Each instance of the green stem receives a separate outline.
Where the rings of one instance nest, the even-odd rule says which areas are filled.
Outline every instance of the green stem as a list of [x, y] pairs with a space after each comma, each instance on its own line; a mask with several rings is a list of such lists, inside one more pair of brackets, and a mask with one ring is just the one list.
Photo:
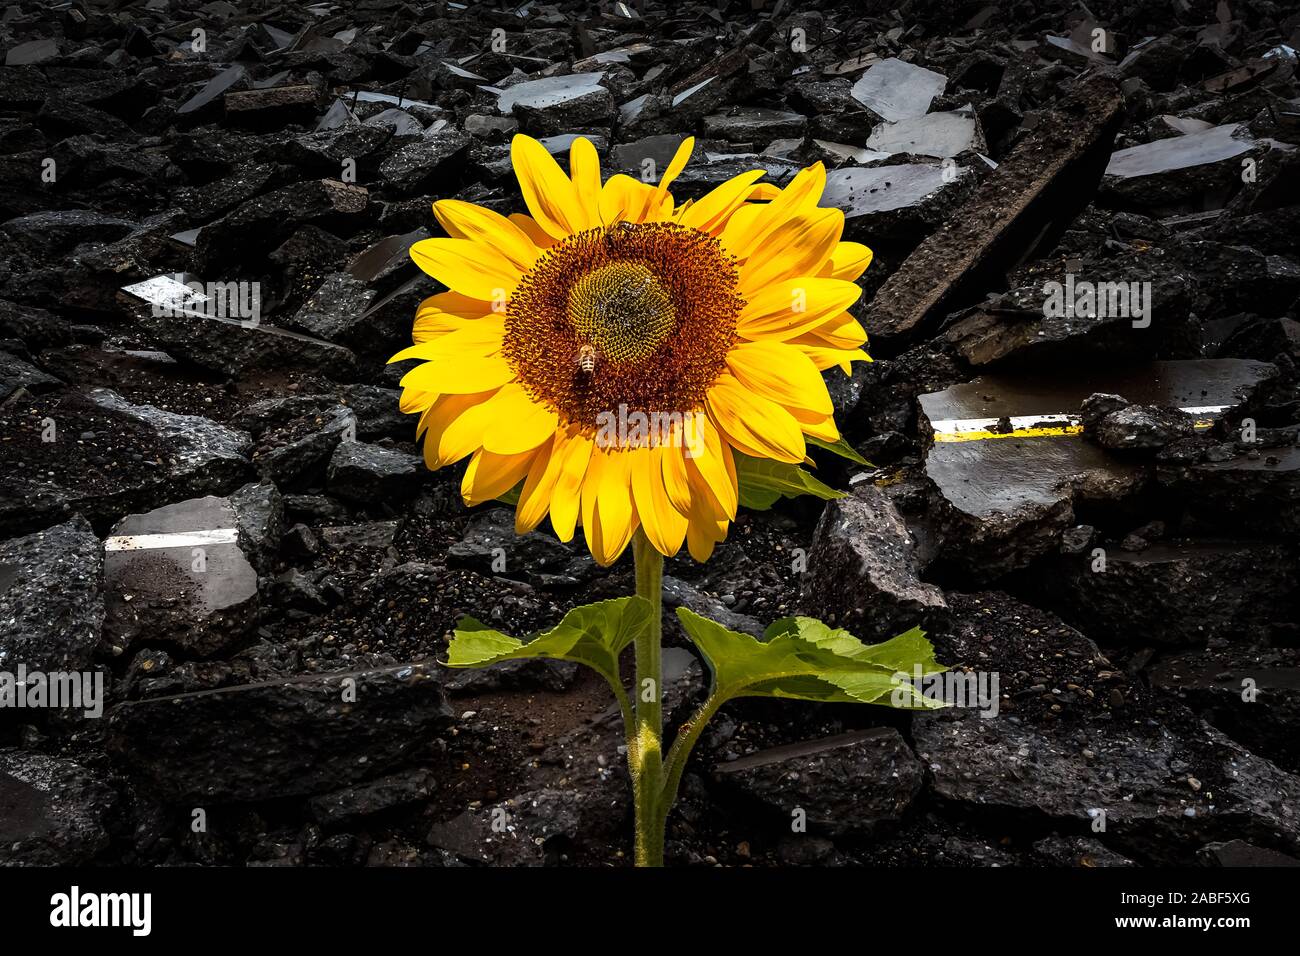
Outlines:
[[700, 737], [705, 726], [725, 701], [725, 697], [715, 694], [709, 697], [692, 717], [679, 729], [666, 759], [666, 774], [659, 800], [661, 811], [661, 826], [666, 826], [666, 818], [676, 800], [679, 785], [693, 747]]
[[628, 750], [629, 769], [633, 784], [635, 815], [635, 862], [637, 866], [662, 866], [667, 811], [661, 805], [663, 790], [662, 723], [662, 585], [663, 558], [639, 529], [633, 540], [637, 594], [652, 604], [651, 626], [635, 643], [636, 674], [633, 692], [635, 696], [635, 731]]

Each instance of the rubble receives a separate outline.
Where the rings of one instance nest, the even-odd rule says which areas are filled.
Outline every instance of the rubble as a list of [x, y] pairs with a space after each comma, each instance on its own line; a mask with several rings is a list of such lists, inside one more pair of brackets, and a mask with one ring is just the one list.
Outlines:
[[[1116, 458], [1084, 438], [1082, 417], [1073, 411], [1094, 392], [1127, 393], [1124, 398], [1185, 412], [1209, 422], [1240, 403], [1245, 395], [1276, 373], [1272, 365], [1242, 360], [1196, 360], [1154, 363], [1106, 371], [1079, 371], [1070, 376], [1013, 374], [981, 376], [946, 390], [919, 396], [919, 405], [935, 440], [925, 457], [925, 472], [951, 510], [943, 557], [983, 582], [1022, 566], [1052, 551], [1062, 532], [1074, 523], [1076, 504], [1127, 499], [1151, 482], [1154, 470], [1130, 458]], [[1122, 448], [1133, 447], [1124, 437], [1122, 428], [1116, 438]]]
[[248, 472], [251, 443], [248, 435], [196, 416], [173, 414], [149, 405], [135, 405], [109, 389], [93, 389], [86, 393], [74, 393], [45, 405], [17, 404], [6, 410], [23, 437], [13, 444], [27, 449], [33, 460], [62, 466], [52, 471], [13, 475], [9, 488], [0, 499], [0, 526], [12, 533], [51, 524], [78, 511], [93, 523], [106, 523], [124, 514], [190, 494], [223, 493], [238, 485]]
[[923, 769], [896, 729], [880, 728], [769, 749], [714, 767], [715, 777], [765, 805], [787, 820], [795, 808], [806, 810], [809, 829], [835, 836], [850, 833], [870, 833], [875, 826], [900, 819], [922, 787]]
[[193, 656], [210, 656], [237, 644], [257, 622], [260, 608], [257, 572], [240, 546], [235, 507], [230, 500], [210, 496], [168, 505], [145, 514], [131, 515], [116, 524], [104, 543], [104, 573], [107, 598], [105, 636], [116, 654], [145, 641], [173, 646]]
[[880, 489], [867, 486], [856, 488], [853, 494], [828, 504], [814, 534], [803, 579], [802, 604], [823, 620], [849, 631], [868, 643], [876, 643], [919, 625], [927, 629], [946, 612], [946, 602], [939, 588], [921, 581], [911, 535], [899, 512]]
[[0, 751], [0, 804], [6, 811], [0, 818], [0, 865], [42, 866], [47, 867], [84, 865], [90, 863], [110, 845], [109, 816], [115, 808], [116, 799], [111, 790], [90, 771], [71, 760], [5, 749]]
[[[86, 521], [77, 515], [70, 521], [24, 537], [13, 538], [0, 543], [0, 669], [12, 672], [21, 664], [34, 671], [83, 670], [91, 666], [100, 647], [100, 632], [104, 617], [104, 559], [101, 544]], [[59, 582], [58, 587], [50, 587], [52, 581]]]
[[[911, 254], [902, 267], [879, 289], [870, 307], [869, 317], [875, 342], [890, 348], [932, 319], [967, 303], [991, 273], [1005, 272], [1009, 256], [1023, 255], [1023, 242], [1037, 240], [1046, 226], [1081, 208], [1089, 187], [1100, 175], [1100, 159], [1108, 153], [1121, 118], [1119, 93], [1109, 81], [1099, 79], [1077, 89], [1048, 120], [1023, 139], [978, 188], [968, 204]], [[1045, 166], [1042, 160], [1044, 154], [1052, 157]]]
[[110, 747], [168, 800], [230, 802], [326, 793], [381, 775], [430, 746], [433, 736], [451, 725], [451, 715], [436, 673], [420, 663], [376, 670], [330, 673], [119, 703], [109, 715]]
[[[443, 233], [429, 205], [450, 198], [521, 214], [510, 137], [529, 132], [566, 168], [577, 135], [597, 145], [603, 172], [656, 182], [689, 135], [697, 147], [671, 188], [680, 203], [758, 167], [767, 191], [818, 161], [828, 170], [822, 205], [845, 212], [844, 238], [874, 250], [855, 306], [873, 361], [826, 373], [841, 435], [869, 465], [809, 447], [819, 478], [848, 497], [744, 509], [705, 565], [680, 554], [665, 566], [664, 599], [757, 637], [782, 616], [811, 613], [871, 641], [920, 625], [934, 642], [949, 688], [977, 696], [936, 716], [753, 699], [728, 702], [701, 737], [668, 827], [668, 862], [684, 866], [1007, 866], [1292, 865], [1298, 860], [1295, 699], [1300, 596], [1300, 298], [1300, 103], [1292, 12], [1280, 3], [1150, 5], [873, 11], [846, 4], [520, 5], [505, 12], [457, 3], [243, 6], [218, 0], [191, 11], [165, 2], [10, 6], [0, 29], [0, 667], [67, 667], [105, 677], [107, 719], [26, 711], [0, 719], [0, 863], [118, 865], [627, 865], [631, 804], [619, 718], [599, 677], [569, 662], [527, 661], [481, 671], [438, 671], [448, 633], [465, 613], [518, 636], [549, 629], [569, 607], [630, 592], [629, 558], [605, 569], [545, 527], [519, 537], [510, 507], [465, 508], [457, 469], [427, 472], [388, 357], [410, 344], [414, 310], [443, 289], [410, 261], [412, 244]], [[668, 736], [704, 694], [705, 670], [669, 613], [664, 628]], [[219, 804], [222, 826], [194, 834], [187, 811]], [[793, 807], [807, 811], [810, 833], [789, 832]]]

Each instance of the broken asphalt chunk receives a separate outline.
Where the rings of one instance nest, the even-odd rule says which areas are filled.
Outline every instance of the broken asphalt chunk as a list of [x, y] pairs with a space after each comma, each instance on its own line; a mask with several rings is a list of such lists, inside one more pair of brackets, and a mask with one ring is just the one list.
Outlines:
[[405, 759], [429, 747], [435, 735], [450, 725], [451, 717], [436, 670], [423, 664], [405, 664], [398, 667], [302, 676], [118, 704], [109, 715], [110, 747], [161, 795], [172, 800], [250, 801], [330, 792], [391, 771]]
[[93, 522], [107, 524], [126, 514], [197, 494], [224, 494], [244, 479], [249, 470], [250, 436], [205, 418], [176, 414], [148, 405], [135, 405], [108, 389], [94, 389], [87, 393], [44, 396], [12, 405], [1, 413], [12, 440], [4, 445], [5, 453], [22, 454], [29, 466], [14, 476], [0, 495], [0, 529], [15, 533], [46, 525], [79, 511]]
[[0, 670], [12, 673], [23, 663], [29, 670], [42, 672], [84, 670], [90, 667], [99, 645], [104, 613], [103, 556], [101, 544], [86, 520], [79, 518], [30, 535], [0, 542]]
[[260, 608], [257, 573], [240, 545], [237, 512], [230, 500], [209, 496], [167, 505], [147, 513], [128, 516], [116, 524], [104, 542], [107, 607], [105, 638], [118, 652], [154, 641], [183, 650], [187, 655], [207, 657], [233, 647], [256, 624]]
[[941, 589], [920, 580], [913, 539], [897, 509], [880, 489], [867, 485], [858, 487], [847, 497], [828, 502], [815, 532], [803, 578], [802, 606], [834, 626], [843, 628], [868, 643], [879, 643], [920, 624], [928, 629], [945, 615], [947, 606]]
[[924, 116], [929, 110], [932, 101], [943, 93], [947, 83], [947, 77], [939, 73], [893, 57], [874, 63], [852, 86], [852, 97], [883, 119], [890, 122]]
[[1122, 117], [1120, 94], [1112, 81], [1099, 77], [1081, 86], [1025, 137], [980, 184], [972, 197], [913, 252], [877, 292], [869, 304], [864, 323], [870, 331], [874, 350], [890, 354], [923, 326], [979, 298], [1003, 281], [1006, 272], [1023, 258], [1027, 246], [1054, 224], [1061, 229], [1087, 202], [1103, 170]]
[[1116, 393], [1143, 404], [1181, 409], [1209, 422], [1241, 402], [1261, 381], [1276, 374], [1272, 365], [1242, 360], [1192, 360], [1151, 363], [1130, 368], [987, 376], [919, 397], [921, 410], [935, 439], [927, 453], [925, 471], [949, 507], [951, 526], [942, 554], [980, 581], [1025, 565], [1055, 548], [1060, 533], [1074, 523], [1073, 501], [1120, 500], [1142, 487], [1150, 479], [1146, 468], [1117, 458], [1083, 439], [1079, 405], [1094, 392]]
[[788, 820], [793, 806], [805, 809], [810, 830], [832, 836], [869, 834], [881, 824], [899, 821], [922, 789], [925, 770], [895, 728], [875, 728], [761, 750], [713, 767], [714, 778]]

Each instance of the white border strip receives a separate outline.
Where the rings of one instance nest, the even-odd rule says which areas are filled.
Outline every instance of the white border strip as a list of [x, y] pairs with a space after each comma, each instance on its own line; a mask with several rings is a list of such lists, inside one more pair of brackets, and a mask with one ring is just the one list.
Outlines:
[[104, 543], [105, 552], [146, 550], [185, 547], [196, 547], [237, 542], [237, 528], [216, 529], [154, 534], [113, 536], [106, 539]]

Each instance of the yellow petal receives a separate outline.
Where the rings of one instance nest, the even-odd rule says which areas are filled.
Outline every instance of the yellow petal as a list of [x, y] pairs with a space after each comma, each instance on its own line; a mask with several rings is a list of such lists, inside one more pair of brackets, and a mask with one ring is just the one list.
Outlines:
[[520, 269], [502, 254], [488, 246], [467, 240], [435, 238], [420, 241], [412, 245], [410, 252], [411, 258], [422, 270], [453, 290], [473, 298], [494, 302], [507, 300], [517, 285], [521, 276]]
[[631, 499], [630, 475], [631, 453], [619, 450], [610, 451], [597, 448], [592, 454], [582, 493], [582, 516], [584, 536], [594, 559], [598, 564], [609, 565], [620, 555], [630, 541], [636, 525]]
[[435, 470], [459, 460], [479, 449], [483, 432], [491, 422], [491, 400], [497, 392], [490, 391], [472, 394], [445, 395], [436, 400], [422, 415], [417, 434], [424, 433], [424, 457], [428, 468]]
[[562, 457], [559, 452], [564, 442], [564, 432], [557, 431], [552, 434], [552, 440], [543, 444], [539, 449], [526, 478], [516, 510], [515, 529], [517, 534], [525, 534], [535, 529], [549, 510], [551, 495], [562, 464]]
[[512, 140], [511, 157], [524, 200], [536, 222], [548, 233], [558, 240], [596, 224], [588, 221], [573, 183], [563, 172], [549, 152], [536, 139], [518, 133]]
[[858, 279], [869, 266], [873, 258], [873, 251], [862, 243], [842, 241], [832, 251], [830, 260], [822, 269], [820, 274], [826, 277], [853, 281]]
[[678, 512], [669, 500], [664, 482], [661, 458], [666, 454], [680, 454], [679, 449], [660, 447], [637, 450], [632, 456], [632, 470], [631, 474], [633, 497], [641, 526], [651, 544], [664, 556], [674, 556], [680, 549], [686, 533], [688, 522], [686, 516]]
[[464, 394], [496, 389], [514, 379], [516, 373], [500, 354], [485, 356], [461, 355], [456, 357], [426, 362], [407, 372], [400, 381], [401, 387], [441, 392], [449, 394]]
[[715, 235], [721, 234], [732, 214], [745, 203], [749, 191], [754, 182], [765, 174], [765, 170], [752, 170], [736, 176], [718, 186], [687, 208], [679, 220], [682, 225]]
[[846, 312], [833, 317], [825, 322], [788, 340], [792, 344], [810, 345], [841, 349], [856, 349], [865, 344], [867, 337], [860, 323]]
[[730, 447], [707, 416], [701, 416], [698, 426], [700, 440], [693, 448], [688, 445], [685, 460], [689, 477], [698, 477], [711, 496], [721, 514], [729, 519], [734, 519], [738, 506], [738, 482], [733, 455]]
[[665, 209], [671, 209], [671, 197], [659, 199], [656, 188], [624, 174], [616, 174], [607, 180], [601, 192], [599, 205], [601, 221], [608, 226], [623, 221], [635, 223], [661, 221], [666, 215]]
[[512, 213], [507, 218], [525, 233], [534, 244], [540, 249], [544, 249], [554, 245], [557, 239], [548, 233], [530, 216], [519, 213]]
[[823, 371], [837, 365], [847, 374], [851, 374], [851, 361], [871, 361], [870, 357], [860, 349], [843, 350], [803, 344], [787, 343], [795, 346], [812, 360], [819, 370]]
[[553, 529], [562, 542], [572, 540], [577, 521], [582, 493], [592, 457], [593, 441], [591, 437], [583, 434], [574, 428], [570, 427], [555, 454], [560, 458], [559, 468], [551, 498], [550, 509], [550, 518]]
[[466, 505], [471, 507], [494, 500], [509, 491], [525, 478], [535, 456], [535, 452], [518, 455], [498, 455], [486, 450], [480, 450], [474, 454], [462, 479], [462, 497]]
[[399, 410], [406, 415], [416, 412], [422, 412], [431, 406], [439, 397], [439, 393], [425, 390], [409, 389], [403, 390], [399, 399]]
[[742, 337], [749, 339], [771, 339], [786, 341], [818, 327], [840, 314], [860, 297], [861, 289], [854, 283], [836, 279], [805, 277], [778, 281], [751, 294], [738, 317], [737, 330]]
[[601, 173], [598, 153], [592, 143], [584, 137], [578, 137], [572, 143], [569, 154], [570, 173], [578, 201], [582, 208], [586, 222], [595, 225], [600, 223], [599, 199], [601, 191]]
[[665, 195], [671, 185], [686, 166], [693, 151], [695, 140], [693, 136], [687, 136], [679, 145], [673, 157], [660, 180], [658, 187], [658, 192], [660, 200]]
[[427, 360], [457, 356], [462, 354], [484, 356], [499, 352], [504, 334], [504, 314], [495, 314], [476, 320], [459, 320], [460, 327], [443, 335], [408, 347], [389, 358], [388, 364], [415, 358]]
[[687, 543], [689, 552], [696, 561], [703, 562], [707, 561], [711, 555], [715, 545], [726, 538], [729, 525], [726, 517], [719, 514], [712, 496], [702, 486], [702, 478], [693, 473], [691, 481], [692, 485], [692, 504], [687, 533]]
[[826, 178], [825, 169], [820, 162], [801, 170], [785, 188], [769, 203], [760, 207], [760, 213], [749, 222], [742, 233], [735, 222], [729, 223], [724, 235], [724, 242], [738, 257], [747, 258], [763, 244], [769, 240], [780, 225], [801, 213], [814, 211], [824, 189]]
[[422, 301], [417, 309], [413, 330], [412, 339], [417, 344], [463, 327], [466, 323], [504, 311], [504, 302], [500, 310], [495, 310], [492, 303], [466, 296], [458, 292], [450, 291], [431, 296]]
[[709, 390], [707, 402], [711, 417], [730, 443], [739, 450], [754, 457], [767, 458], [790, 463], [799, 463], [804, 460], [806, 449], [799, 423], [781, 406], [746, 389], [729, 373], [723, 373]]
[[825, 416], [833, 413], [833, 405], [821, 374], [812, 361], [795, 348], [770, 340], [755, 342], [741, 342], [727, 354], [727, 364], [740, 383], [755, 393], [772, 400], [789, 409], [800, 408]]
[[782, 279], [816, 275], [840, 239], [844, 218], [842, 211], [835, 209], [817, 209], [802, 212], [780, 223], [746, 261], [741, 273], [740, 290], [742, 297], [754, 293]]
[[[691, 507], [691, 495], [685, 459], [686, 446], [680, 441], [674, 439], [670, 441], [661, 460], [662, 476], [669, 500], [677, 511], [684, 516], [689, 515]], [[680, 434], [680, 429], [674, 429], [674, 435]]]
[[539, 253], [538, 248], [518, 226], [494, 211], [468, 202], [457, 200], [440, 200], [433, 204], [433, 212], [450, 236], [471, 241], [490, 247], [510, 260], [521, 273], [532, 267]]
[[834, 442], [839, 439], [840, 434], [833, 417], [829, 415], [824, 417], [803, 409], [793, 408], [790, 413], [795, 417], [804, 433], [828, 442]]
[[487, 430], [484, 436], [484, 448], [496, 454], [517, 454], [535, 449], [555, 434], [558, 418], [554, 411], [535, 401], [520, 389], [508, 398], [497, 403], [499, 417]]

